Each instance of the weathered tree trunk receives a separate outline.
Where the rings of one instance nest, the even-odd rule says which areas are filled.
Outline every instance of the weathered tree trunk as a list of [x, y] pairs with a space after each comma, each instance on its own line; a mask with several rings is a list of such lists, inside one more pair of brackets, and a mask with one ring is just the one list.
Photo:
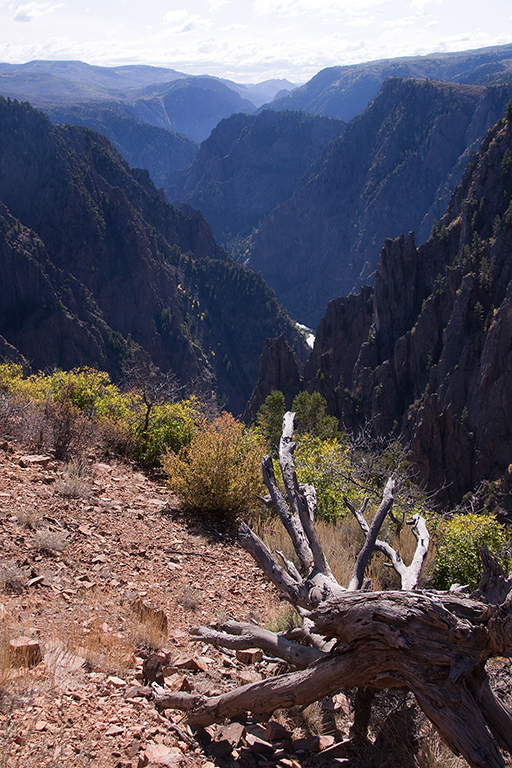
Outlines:
[[[190, 725], [203, 726], [249, 712], [268, 717], [275, 709], [311, 703], [344, 688], [358, 688], [356, 719], [351, 734], [354, 739], [365, 737], [374, 691], [400, 687], [413, 692], [419, 705], [454, 753], [463, 755], [472, 768], [504, 768], [505, 764], [500, 747], [512, 753], [512, 713], [491, 691], [484, 666], [489, 657], [512, 655], [512, 579], [507, 579], [496, 560], [483, 551], [484, 574], [478, 591], [470, 597], [456, 592], [445, 593], [416, 591], [422, 564], [428, 549], [428, 533], [424, 520], [416, 514], [412, 522], [418, 548], [411, 564], [406, 567], [399, 554], [376, 536], [393, 503], [393, 482], [388, 480], [382, 502], [370, 527], [364, 518], [366, 502], [359, 511], [348, 504], [366, 536], [365, 543], [357, 559], [348, 589], [341, 587], [334, 578], [322, 550], [314, 525], [316, 496], [311, 486], [299, 487], [293, 463], [293, 414], [285, 415], [280, 450], [280, 462], [288, 503], [277, 487], [270, 459], [263, 460], [264, 477], [277, 513], [292, 538], [302, 572], [282, 556], [283, 566], [246, 524], [240, 527], [240, 541], [284, 596], [296, 607], [304, 620], [300, 638], [310, 645], [299, 645], [281, 635], [250, 625], [230, 622], [215, 630], [205, 626], [194, 631], [195, 639], [230, 648], [259, 647], [300, 669], [210, 698], [194, 694], [166, 694], [155, 698], [158, 706], [185, 710]], [[364, 592], [364, 571], [374, 548], [384, 553], [402, 579], [402, 591]]]

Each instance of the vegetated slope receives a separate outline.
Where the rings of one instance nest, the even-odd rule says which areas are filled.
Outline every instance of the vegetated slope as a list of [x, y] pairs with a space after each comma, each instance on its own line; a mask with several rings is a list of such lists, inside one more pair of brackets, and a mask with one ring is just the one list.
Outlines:
[[328, 144], [343, 132], [346, 124], [328, 118], [312, 116], [302, 112], [277, 112], [266, 110], [258, 115], [238, 114], [221, 121], [203, 143], [192, 165], [179, 174], [177, 180], [165, 188], [169, 198], [189, 203], [202, 211], [219, 241], [225, 241], [232, 237], [248, 236], [264, 216], [291, 196], [299, 180]]
[[[259, 86], [243, 86], [213, 77], [188, 76], [170, 69], [146, 66], [120, 67], [92, 67], [81, 62], [32, 62], [22, 65], [0, 64], [0, 95], [31, 103], [35, 107], [48, 111], [78, 106], [82, 112], [94, 113], [102, 104], [112, 110], [111, 116], [107, 110], [102, 113], [103, 127], [116, 134], [119, 129], [119, 113], [128, 115], [140, 122], [182, 134], [196, 142], [204, 140], [220, 120], [236, 112], [255, 112], [256, 106], [250, 99], [253, 87], [257, 103], [261, 103]], [[269, 83], [262, 85], [265, 93], [274, 95], [280, 86]]]
[[139, 92], [142, 88], [159, 83], [167, 83], [187, 75], [176, 70], [145, 65], [129, 65], [114, 67], [104, 67], [91, 65], [78, 61], [46, 61], [37, 60], [21, 64], [0, 63], [0, 94], [8, 97], [28, 100], [37, 106], [75, 103], [88, 100], [95, 101], [100, 100], [125, 99]]
[[143, 123], [130, 115], [118, 104], [99, 103], [95, 105], [83, 104], [46, 108], [46, 113], [54, 124], [63, 123], [84, 126], [101, 133], [109, 139], [131, 167], [144, 168], [149, 171], [153, 183], [159, 188], [163, 187], [171, 173], [184, 168], [192, 162], [198, 151], [198, 145], [187, 137], [170, 130]]
[[417, 249], [412, 234], [385, 242], [373, 290], [365, 287], [359, 295], [332, 301], [319, 327], [315, 347], [305, 370], [305, 386], [316, 389], [327, 398], [330, 410], [344, 422], [353, 425], [369, 419], [380, 432], [402, 434], [421, 481], [446, 501], [455, 502], [485, 479], [499, 481], [498, 487], [506, 494], [504, 502], [510, 508], [510, 466], [512, 462], [512, 381], [511, 377], [512, 295], [512, 107], [508, 107], [506, 119], [500, 120], [487, 136], [479, 153], [472, 159], [440, 225], [438, 233]]
[[304, 85], [282, 98], [275, 99], [271, 105], [271, 109], [299, 109], [348, 121], [364, 110], [367, 105], [376, 95], [387, 78], [393, 76], [405, 78], [427, 78], [435, 80], [482, 85], [510, 82], [512, 78], [512, 44], [488, 48], [452, 53], [437, 53], [426, 56], [395, 58], [352, 65], [330, 67], [321, 71]]
[[159, 196], [145, 171], [131, 171], [106, 138], [87, 129], [73, 126], [52, 126], [46, 117], [29, 106], [1, 99], [0, 104], [0, 200], [3, 204], [1, 223], [0, 332], [6, 341], [26, 356], [36, 369], [56, 365], [67, 368], [88, 363], [118, 375], [124, 360], [137, 344], [162, 371], [173, 371], [184, 384], [199, 383], [209, 392], [216, 391], [235, 413], [242, 409], [256, 379], [257, 359], [266, 337], [284, 333], [299, 349], [303, 343], [270, 290], [260, 277], [242, 269], [216, 244], [203, 217], [197, 211], [179, 212]]
[[331, 144], [304, 177], [291, 198], [265, 218], [255, 235], [249, 262], [251, 268], [261, 272], [293, 317], [311, 326], [316, 326], [330, 299], [350, 292], [371, 279], [384, 239], [412, 230], [419, 232], [419, 242], [427, 237], [434, 217], [441, 214], [451, 191], [459, 181], [472, 151], [477, 149], [486, 132], [504, 112], [507, 101], [512, 97], [512, 86], [482, 87], [390, 78], [367, 110], [351, 122], [342, 136]]
[[147, 88], [144, 96], [126, 104], [127, 111], [141, 121], [172, 130], [185, 135], [197, 142], [203, 141], [222, 118], [238, 112], [255, 113], [255, 107], [248, 99], [244, 99], [224, 83], [212, 77], [188, 77], [160, 86]]
[[[107, 67], [91, 65], [78, 61], [59, 61], [35, 60], [21, 64], [0, 63], [0, 92], [5, 96], [28, 100], [38, 105], [70, 104], [87, 100], [105, 100], [134, 98], [135, 95], [140, 95], [142, 89], [182, 78], [194, 79], [194, 76], [169, 68], [146, 65], [127, 65]], [[256, 83], [236, 83], [227, 79], [211, 78], [224, 84], [257, 107], [275, 98], [278, 94], [293, 90], [297, 85], [285, 79], [272, 79]]]

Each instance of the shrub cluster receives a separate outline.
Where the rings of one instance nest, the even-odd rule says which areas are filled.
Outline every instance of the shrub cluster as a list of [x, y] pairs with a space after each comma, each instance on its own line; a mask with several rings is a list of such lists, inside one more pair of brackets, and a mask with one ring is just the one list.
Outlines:
[[457, 515], [440, 523], [435, 532], [437, 547], [436, 557], [432, 577], [434, 586], [440, 589], [447, 589], [453, 584], [468, 585], [471, 591], [476, 589], [481, 578], [482, 568], [478, 548], [485, 547], [501, 561], [503, 567], [507, 570], [509, 565], [506, 550], [508, 535], [506, 528], [493, 517], [480, 514], [469, 513]]
[[47, 374], [39, 374], [25, 377], [21, 366], [14, 364], [0, 364], [0, 393], [2, 404], [3, 431], [15, 433], [40, 450], [52, 450], [58, 459], [69, 459], [94, 444], [98, 444], [106, 451], [128, 456], [150, 466], [159, 465], [166, 449], [177, 451], [191, 440], [200, 419], [202, 408], [200, 402], [194, 397], [178, 402], [165, 401], [149, 403], [141, 389], [136, 387], [123, 391], [111, 381], [108, 374], [91, 368], [82, 368], [67, 372], [57, 370]]
[[184, 446], [178, 454], [169, 451], [164, 459], [163, 466], [168, 478], [168, 485], [183, 501], [186, 507], [202, 514], [220, 518], [224, 523], [231, 523], [240, 517], [248, 516], [257, 507], [257, 496], [264, 493], [261, 469], [261, 460], [264, 450], [264, 444], [260, 430], [247, 428], [230, 414], [225, 412], [211, 422], [203, 421], [188, 445]]

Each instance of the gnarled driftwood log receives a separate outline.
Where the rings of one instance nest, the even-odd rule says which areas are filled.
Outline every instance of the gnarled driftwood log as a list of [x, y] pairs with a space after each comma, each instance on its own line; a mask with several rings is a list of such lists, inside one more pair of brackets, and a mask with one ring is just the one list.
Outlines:
[[[293, 459], [293, 413], [285, 414], [280, 450], [280, 464], [287, 500], [279, 490], [270, 459], [263, 459], [263, 475], [274, 506], [291, 538], [300, 564], [300, 571], [282, 555], [282, 564], [245, 523], [239, 528], [240, 541], [287, 600], [296, 607], [303, 619], [299, 644], [288, 637], [246, 624], [230, 621], [216, 630], [206, 626], [195, 630], [193, 638], [227, 648], [258, 647], [299, 669], [212, 697], [182, 693], [156, 696], [157, 707], [186, 710], [190, 726], [203, 726], [249, 712], [268, 717], [275, 709], [309, 704], [346, 687], [361, 690], [352, 737], [365, 736], [373, 691], [401, 687], [413, 692], [419, 705], [455, 754], [462, 754], [472, 768], [505, 768], [500, 748], [512, 752], [512, 712], [492, 693], [484, 666], [490, 657], [512, 655], [512, 579], [508, 579], [495, 559], [482, 550], [484, 573], [479, 589], [472, 595], [421, 591], [416, 588], [429, 541], [425, 520], [416, 514], [411, 522], [417, 544], [412, 563], [406, 567], [397, 551], [378, 539], [379, 530], [393, 503], [394, 482], [388, 480], [379, 509], [370, 526], [364, 516], [367, 501], [359, 511], [347, 502], [365, 534], [365, 542], [359, 554], [347, 590], [337, 583], [325, 558], [314, 524], [316, 495], [312, 486], [298, 486]], [[374, 548], [384, 553], [401, 578], [401, 591], [375, 592], [365, 591], [364, 573]]]

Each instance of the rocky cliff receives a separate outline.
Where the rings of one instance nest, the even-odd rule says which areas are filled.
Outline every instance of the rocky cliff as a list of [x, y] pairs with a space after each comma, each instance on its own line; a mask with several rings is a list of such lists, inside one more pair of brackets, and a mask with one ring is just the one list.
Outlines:
[[84, 126], [101, 133], [107, 137], [131, 167], [143, 168], [149, 171], [152, 181], [158, 189], [164, 187], [170, 174], [187, 166], [192, 162], [198, 151], [198, 145], [187, 137], [170, 130], [141, 122], [126, 112], [121, 105], [108, 103], [91, 105], [86, 104], [48, 107], [45, 111], [54, 124], [64, 123]]
[[202, 215], [191, 209], [179, 212], [159, 196], [145, 171], [131, 171], [106, 138], [87, 129], [71, 126], [52, 126], [47, 118], [27, 105], [0, 99], [0, 200], [3, 204], [0, 237], [1, 270], [0, 293], [0, 335], [27, 357], [35, 369], [55, 365], [67, 368], [83, 364], [96, 365], [116, 375], [135, 344], [163, 371], [173, 371], [184, 384], [198, 383], [210, 393], [213, 389], [234, 412], [241, 412], [256, 380], [258, 357], [266, 337], [284, 333], [292, 346], [302, 349], [304, 343], [261, 278], [241, 268], [217, 245]]
[[164, 187], [169, 199], [189, 203], [203, 212], [219, 242], [249, 235], [265, 216], [291, 196], [300, 179], [327, 146], [345, 130], [344, 122], [323, 117], [308, 115], [302, 112], [277, 112], [266, 110], [258, 115], [238, 114], [222, 120], [203, 143], [192, 165], [179, 175], [175, 182]]
[[[365, 286], [359, 294], [332, 301], [318, 328], [315, 346], [304, 371], [303, 388], [320, 392], [327, 399], [329, 410], [348, 428], [370, 422], [378, 434], [401, 435], [421, 483], [446, 503], [455, 503], [485, 480], [497, 482], [495, 488], [506, 492], [504, 504], [511, 508], [509, 489], [512, 453], [512, 102], [505, 117], [490, 130], [478, 154], [472, 158], [434, 235], [417, 248], [413, 233], [386, 242], [382, 251], [373, 289]], [[277, 363], [267, 366], [279, 371]]]
[[347, 294], [369, 280], [376, 267], [383, 240], [414, 229], [420, 242], [428, 237], [434, 218], [442, 215], [450, 194], [460, 180], [471, 153], [477, 149], [486, 132], [504, 112], [512, 93], [512, 86], [484, 87], [392, 78], [386, 81], [379, 94], [366, 111], [351, 122], [342, 136], [332, 143], [304, 176], [291, 198], [265, 218], [255, 234], [249, 261], [251, 268], [262, 273], [294, 318], [313, 327], [317, 325], [330, 299]]

